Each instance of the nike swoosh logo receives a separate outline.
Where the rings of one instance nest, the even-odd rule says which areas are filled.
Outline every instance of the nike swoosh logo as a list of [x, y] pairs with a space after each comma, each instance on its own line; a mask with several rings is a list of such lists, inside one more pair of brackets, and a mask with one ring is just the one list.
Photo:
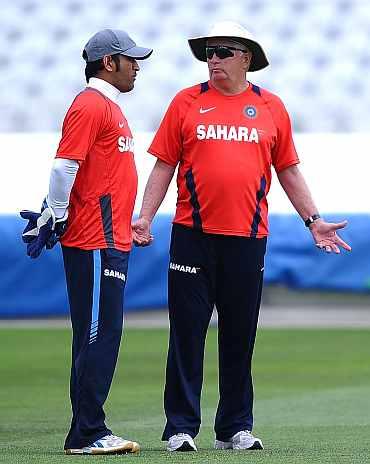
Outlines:
[[120, 123], [122, 122], [119, 122], [119, 128], [123, 128], [124, 126], [124, 122]]
[[215, 107], [207, 108], [203, 109], [202, 106], [199, 110], [200, 114], [203, 114], [213, 110], [217, 108]]

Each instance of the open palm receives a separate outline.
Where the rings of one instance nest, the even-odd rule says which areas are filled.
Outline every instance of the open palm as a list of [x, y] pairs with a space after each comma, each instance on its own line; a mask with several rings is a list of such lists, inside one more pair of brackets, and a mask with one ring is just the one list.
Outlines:
[[351, 251], [351, 247], [343, 240], [337, 235], [336, 231], [344, 228], [347, 224], [347, 220], [339, 223], [328, 223], [321, 219], [319, 219], [310, 226], [310, 230], [314, 239], [316, 246], [321, 249], [329, 253], [333, 251], [335, 253], [340, 254], [340, 247], [348, 251]]

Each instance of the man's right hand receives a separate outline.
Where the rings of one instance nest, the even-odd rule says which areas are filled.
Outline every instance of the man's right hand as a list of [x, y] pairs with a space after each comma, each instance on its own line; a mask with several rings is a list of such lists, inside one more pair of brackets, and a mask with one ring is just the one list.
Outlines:
[[144, 218], [140, 218], [132, 223], [132, 231], [134, 244], [137, 246], [143, 246], [141, 247], [147, 246], [151, 244], [154, 238], [150, 231], [150, 222]]

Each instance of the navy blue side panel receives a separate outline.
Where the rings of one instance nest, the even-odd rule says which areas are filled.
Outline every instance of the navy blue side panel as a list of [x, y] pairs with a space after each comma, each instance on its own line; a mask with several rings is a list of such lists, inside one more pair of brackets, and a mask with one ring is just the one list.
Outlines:
[[105, 239], [108, 247], [110, 248], [114, 248], [113, 227], [112, 215], [111, 196], [112, 195], [108, 194], [99, 199], [100, 204], [101, 214]]
[[258, 230], [258, 227], [261, 220], [260, 211], [261, 213], [260, 203], [264, 196], [265, 196], [266, 184], [267, 184], [265, 176], [262, 176], [260, 185], [260, 189], [257, 191], [256, 196], [256, 210], [254, 215], [252, 224], [250, 237], [255, 238], [257, 234]]
[[252, 84], [252, 91], [256, 93], [257, 95], [261, 96], [261, 92], [260, 87], [254, 84]]
[[200, 207], [197, 196], [195, 183], [192, 171], [190, 168], [186, 173], [185, 176], [186, 181], [186, 185], [191, 195], [190, 202], [193, 208], [192, 216], [193, 220], [193, 227], [198, 230], [202, 230], [202, 221], [200, 215]]
[[201, 84], [201, 93], [203, 93], [209, 90], [209, 86], [208, 82], [204, 82], [202, 83]]

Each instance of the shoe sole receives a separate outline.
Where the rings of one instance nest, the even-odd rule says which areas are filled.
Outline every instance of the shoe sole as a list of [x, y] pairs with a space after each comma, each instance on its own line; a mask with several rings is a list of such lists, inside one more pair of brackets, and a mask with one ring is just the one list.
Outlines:
[[92, 448], [87, 451], [83, 449], [66, 449], [64, 454], [71, 455], [107, 455], [130, 454], [137, 453], [140, 451], [140, 447], [138, 443], [134, 442], [129, 442], [124, 445], [119, 447], [101, 448]]

